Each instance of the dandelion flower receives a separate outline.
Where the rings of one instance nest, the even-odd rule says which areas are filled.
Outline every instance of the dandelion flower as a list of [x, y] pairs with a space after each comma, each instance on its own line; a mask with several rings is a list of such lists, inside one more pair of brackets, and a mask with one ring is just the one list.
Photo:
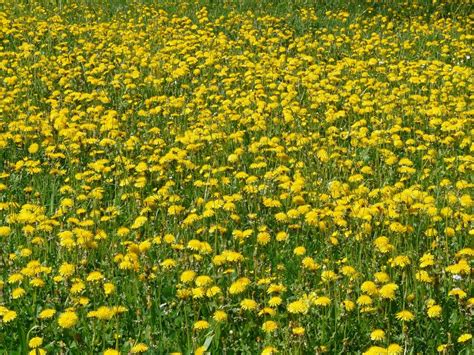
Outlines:
[[258, 305], [257, 302], [251, 299], [243, 299], [240, 304], [243, 310], [254, 310], [256, 309]]
[[306, 252], [306, 248], [302, 246], [301, 246], [294, 248], [294, 254], [298, 256], [304, 255]]
[[198, 320], [200, 321], [195, 322], [193, 326], [194, 330], [201, 330], [209, 328], [209, 323], [207, 321], [203, 320]]
[[271, 346], [268, 346], [266, 347], [262, 350], [261, 355], [273, 355], [277, 353], [278, 352], [276, 348]]
[[458, 337], [457, 342], [460, 343], [464, 343], [472, 339], [472, 334], [468, 333], [465, 333]]
[[430, 307], [429, 307], [427, 311], [428, 317], [431, 318], [436, 318], [440, 317], [442, 311], [442, 307], [438, 305], [434, 305]]
[[384, 348], [377, 346], [373, 346], [368, 349], [368, 350], [363, 353], [363, 355], [382, 355], [387, 354], [387, 350]]
[[226, 321], [228, 317], [227, 313], [221, 310], [218, 310], [214, 312], [213, 319], [217, 322], [222, 322]]
[[349, 300], [345, 300], [341, 303], [343, 303], [344, 309], [348, 312], [353, 311], [355, 307], [355, 303], [353, 301]]
[[402, 310], [396, 314], [396, 318], [399, 320], [406, 322], [413, 320], [415, 317], [412, 312], [411, 312], [407, 310]]
[[375, 329], [375, 330], [371, 332], [370, 336], [371, 340], [376, 341], [380, 341], [384, 339], [385, 337], [385, 332], [381, 329]]
[[276, 322], [272, 321], [265, 321], [262, 326], [262, 330], [267, 333], [273, 332], [277, 330], [278, 329], [278, 325]]
[[59, 326], [63, 328], [70, 328], [76, 325], [78, 321], [78, 317], [76, 313], [72, 311], [67, 311], [59, 315], [58, 322]]
[[11, 232], [11, 228], [7, 226], [0, 226], [0, 237], [7, 237]]
[[369, 296], [365, 295], [361, 295], [357, 300], [357, 304], [361, 306], [367, 306], [372, 304], [373, 302], [372, 298]]
[[3, 321], [4, 323], [8, 323], [12, 321], [17, 318], [17, 313], [15, 311], [9, 310], [3, 316]]
[[28, 346], [31, 348], [36, 348], [40, 347], [43, 343], [43, 339], [40, 337], [34, 337], [29, 341]]
[[111, 294], [115, 291], [115, 287], [114, 284], [110, 283], [105, 283], [103, 286], [104, 291], [105, 295], [109, 295]]
[[194, 279], [196, 275], [196, 272], [191, 270], [187, 270], [189, 271], [185, 271], [182, 273], [180, 278], [181, 282], [186, 283], [192, 282]]
[[13, 299], [17, 299], [20, 298], [26, 294], [26, 292], [23, 288], [19, 287], [20, 288], [15, 288], [12, 292], [12, 297]]
[[146, 344], [142, 343], [139, 343], [135, 345], [129, 351], [133, 354], [146, 352], [149, 348]]
[[313, 305], [322, 306], [320, 307], [325, 307], [331, 304], [331, 299], [328, 297], [324, 296], [316, 298], [313, 302], [315, 304]]
[[86, 279], [86, 280], [90, 282], [94, 282], [102, 280], [104, 277], [102, 273], [98, 271], [94, 271], [90, 273], [89, 274]]
[[390, 283], [383, 285], [379, 290], [379, 294], [381, 298], [393, 300], [395, 299], [395, 291], [399, 288], [397, 287], [399, 286], [394, 283]]
[[299, 336], [304, 335], [305, 331], [306, 330], [302, 327], [294, 327], [293, 329], [292, 327], [292, 332], [294, 335], [298, 335]]
[[376, 294], [379, 292], [375, 283], [371, 281], [366, 281], [362, 283], [361, 288], [362, 292], [366, 293], [371, 296]]
[[447, 350], [448, 346], [447, 344], [442, 344], [438, 346], [437, 349], [438, 352], [445, 352]]
[[305, 314], [307, 313], [309, 308], [306, 302], [305, 302], [301, 300], [298, 300], [288, 304], [287, 309], [289, 313], [293, 313]]
[[229, 293], [232, 294], [238, 294], [244, 292], [249, 284], [250, 284], [250, 280], [249, 279], [244, 277], [237, 280], [233, 283], [231, 285], [229, 289]]
[[42, 311], [41, 311], [39, 315], [39, 318], [42, 319], [47, 319], [53, 317], [56, 312], [56, 310], [52, 309], [46, 309]]
[[399, 345], [395, 343], [391, 343], [387, 348], [387, 353], [390, 355], [395, 355], [402, 354], [403, 352], [403, 348]]
[[268, 302], [268, 305], [271, 307], [275, 307], [279, 306], [282, 302], [282, 301], [281, 297], [275, 296], [271, 298], [270, 298]]

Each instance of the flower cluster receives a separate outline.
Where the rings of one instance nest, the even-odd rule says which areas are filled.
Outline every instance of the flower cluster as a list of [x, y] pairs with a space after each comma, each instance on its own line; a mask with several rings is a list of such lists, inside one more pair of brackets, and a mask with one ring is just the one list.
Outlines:
[[[131, 2], [122, 8], [112, 1], [92, 6], [71, 2], [52, 4], [7, 1], [11, 6], [0, 6], [0, 345], [8, 353], [190, 353], [337, 353], [400, 354], [405, 352], [462, 353], [472, 346], [473, 191], [474, 145], [472, 93], [474, 88], [471, 55], [473, 17], [463, 13], [462, 1], [395, 1], [385, 8], [376, 2], [346, 1], [343, 8], [313, 8], [305, 1], [256, 1], [254, 11], [247, 12], [227, 0], [205, 7], [198, 1]], [[282, 4], [289, 6], [282, 14], [275, 9]]]

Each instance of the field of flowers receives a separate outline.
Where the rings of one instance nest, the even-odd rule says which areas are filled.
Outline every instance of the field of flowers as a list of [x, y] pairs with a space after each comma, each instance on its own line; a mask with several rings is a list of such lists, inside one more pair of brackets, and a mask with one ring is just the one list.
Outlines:
[[0, 354], [35, 354], [275, 354], [356, 353], [363, 354], [471, 354], [473, 325], [474, 150], [472, 49], [474, 16], [468, 1], [335, 1], [318, 5], [310, 1], [201, 0], [148, 2], [144, 1], [3, 1], [0, 6]]

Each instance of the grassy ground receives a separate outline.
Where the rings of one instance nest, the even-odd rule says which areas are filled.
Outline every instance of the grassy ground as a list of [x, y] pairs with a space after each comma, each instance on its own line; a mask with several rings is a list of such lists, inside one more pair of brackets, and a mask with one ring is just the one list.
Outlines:
[[249, 1], [196, 1], [129, 2], [5, 1], [0, 2], [0, 334], [0, 349], [8, 354], [39, 353], [105, 354], [130, 353], [279, 353], [288, 354], [325, 353], [422, 353], [469, 354], [472, 347], [472, 264], [473, 208], [472, 5], [467, 1]]

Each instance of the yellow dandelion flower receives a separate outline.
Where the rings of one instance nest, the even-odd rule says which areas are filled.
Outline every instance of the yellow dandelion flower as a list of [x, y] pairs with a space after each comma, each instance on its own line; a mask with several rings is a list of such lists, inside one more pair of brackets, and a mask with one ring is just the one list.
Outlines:
[[32, 143], [28, 148], [28, 152], [31, 154], [33, 154], [37, 153], [39, 149], [39, 145], [36, 143]]
[[34, 337], [30, 339], [28, 345], [31, 348], [36, 348], [40, 347], [43, 343], [43, 339], [40, 337]]
[[187, 270], [182, 273], [180, 278], [181, 282], [186, 283], [192, 282], [196, 276], [196, 272], [191, 270]]
[[296, 327], [292, 328], [292, 334], [299, 336], [304, 335], [305, 333], [305, 329], [302, 327]]
[[268, 315], [272, 316], [276, 315], [276, 310], [270, 307], [264, 307], [259, 311], [258, 315], [262, 316], [264, 315]]
[[376, 281], [380, 283], [386, 283], [390, 281], [390, 278], [388, 274], [384, 272], [378, 272], [374, 274]]
[[305, 314], [308, 312], [309, 308], [307, 303], [301, 300], [298, 300], [288, 304], [287, 309], [289, 313], [298, 314]]
[[145, 225], [148, 220], [147, 217], [143, 216], [140, 216], [136, 218], [134, 222], [130, 228], [133, 229], [138, 229], [144, 225]]
[[262, 326], [262, 330], [267, 333], [273, 332], [277, 330], [278, 329], [278, 325], [276, 322], [272, 321], [265, 321]]
[[17, 318], [17, 313], [14, 311], [10, 310], [3, 314], [3, 319], [2, 319], [4, 323], [8, 323], [12, 321]]
[[373, 346], [368, 349], [368, 350], [363, 353], [363, 355], [383, 355], [387, 354], [387, 349], [377, 346]]
[[193, 329], [196, 330], [201, 330], [209, 328], [209, 323], [207, 321], [203, 320], [198, 320], [200, 321], [195, 322], [193, 326]]
[[275, 347], [269, 346], [267, 346], [262, 350], [261, 355], [273, 355], [277, 353], [278, 353], [278, 351]]
[[242, 309], [245, 310], [255, 310], [258, 306], [257, 302], [251, 299], [243, 299], [240, 304]]
[[59, 274], [64, 277], [68, 277], [74, 274], [75, 270], [75, 265], [67, 263], [63, 263], [60, 267], [59, 270]]
[[243, 277], [243, 278], [238, 279], [230, 285], [229, 292], [231, 294], [239, 294], [245, 291], [247, 287], [250, 283], [250, 280], [247, 278]]
[[279, 306], [282, 302], [282, 301], [281, 297], [275, 296], [271, 298], [270, 298], [268, 302], [268, 303], [270, 307], [275, 307]]
[[448, 295], [451, 296], [456, 296], [460, 299], [463, 299], [467, 297], [467, 293], [461, 289], [459, 288], [455, 288], [450, 291], [449, 291]]
[[86, 279], [89, 282], [94, 282], [102, 280], [104, 277], [102, 273], [98, 271], [94, 271], [90, 273], [89, 274]]
[[47, 354], [47, 351], [45, 349], [41, 348], [37, 348], [30, 350], [28, 353], [28, 355], [43, 355]]
[[177, 262], [175, 260], [171, 259], [167, 258], [169, 259], [166, 259], [161, 262], [161, 266], [165, 269], [170, 269], [174, 268], [177, 264]]
[[448, 344], [442, 344], [438, 346], [437, 349], [438, 352], [445, 352], [448, 348]]
[[402, 310], [396, 314], [396, 317], [397, 319], [405, 322], [412, 321], [415, 317], [412, 312], [411, 312], [407, 310]]
[[19, 287], [20, 288], [15, 288], [12, 292], [12, 297], [13, 299], [17, 299], [20, 298], [26, 294], [26, 292], [23, 288]]
[[403, 353], [403, 348], [399, 345], [395, 343], [391, 343], [387, 348], [387, 354], [392, 355], [398, 355]]
[[54, 316], [56, 312], [56, 310], [52, 309], [46, 309], [42, 311], [41, 311], [38, 317], [40, 319], [48, 319]]
[[457, 342], [460, 343], [464, 343], [472, 339], [472, 334], [468, 333], [465, 333], [458, 337]]
[[67, 311], [59, 315], [58, 322], [59, 326], [63, 328], [70, 328], [76, 325], [78, 321], [78, 317], [76, 313], [72, 311]]
[[393, 300], [395, 299], [395, 291], [400, 287], [394, 283], [389, 283], [384, 285], [379, 289], [378, 295], [379, 294], [381, 298]]
[[329, 297], [324, 296], [316, 298], [313, 302], [314, 305], [325, 307], [331, 304], [331, 299]]
[[364, 295], [360, 295], [362, 296], [358, 297], [357, 301], [356, 301], [358, 305], [363, 306], [367, 306], [372, 304], [373, 302], [372, 298], [370, 296]]
[[390, 266], [404, 268], [409, 265], [411, 264], [410, 258], [407, 256], [403, 255], [399, 255], [391, 260], [390, 264], [392, 265]]
[[298, 246], [300, 247], [296, 247], [293, 252], [294, 252], [295, 255], [300, 256], [305, 254], [306, 252], [306, 248], [302, 246]]
[[344, 300], [343, 303], [344, 309], [348, 312], [350, 312], [355, 309], [355, 303], [353, 301], [349, 300]]
[[115, 292], [115, 288], [114, 284], [110, 283], [104, 283], [103, 287], [105, 295], [109, 295]]
[[434, 305], [430, 307], [429, 307], [427, 311], [427, 314], [429, 318], [436, 318], [440, 317], [440, 316], [442, 312], [442, 307], [438, 305]]
[[227, 313], [221, 310], [218, 310], [214, 312], [213, 319], [217, 322], [222, 322], [226, 321], [228, 317]]
[[11, 232], [11, 228], [7, 226], [0, 226], [0, 237], [5, 237], [9, 236]]
[[370, 336], [371, 340], [376, 341], [380, 341], [384, 339], [385, 337], [385, 332], [381, 329], [375, 329], [375, 330], [371, 332]]
[[376, 284], [374, 282], [370, 281], [364, 281], [361, 286], [361, 290], [371, 296], [374, 295], [375, 295], [378, 293], [378, 289]]
[[73, 283], [70, 289], [70, 292], [73, 294], [77, 294], [81, 292], [85, 289], [85, 284], [83, 282], [79, 281], [78, 281], [74, 283]]
[[149, 348], [146, 344], [142, 343], [139, 343], [135, 345], [130, 349], [130, 353], [132, 353], [133, 354], [146, 352]]

